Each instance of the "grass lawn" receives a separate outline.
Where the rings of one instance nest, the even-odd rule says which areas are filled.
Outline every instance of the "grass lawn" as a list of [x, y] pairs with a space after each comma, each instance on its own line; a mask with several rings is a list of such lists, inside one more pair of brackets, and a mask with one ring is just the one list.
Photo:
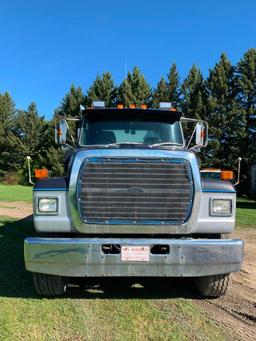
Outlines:
[[243, 198], [238, 198], [237, 201], [236, 220], [236, 224], [238, 228], [256, 228], [256, 201]]
[[130, 288], [127, 282], [119, 286], [112, 283], [97, 287], [91, 285], [83, 289], [74, 287], [69, 289], [65, 297], [56, 299], [41, 299], [33, 292], [31, 274], [25, 271], [23, 260], [23, 241], [26, 236], [34, 233], [32, 223], [0, 218], [0, 326], [1, 340], [94, 340], [133, 340], [226, 340], [225, 332], [208, 319], [192, 302], [193, 292], [190, 285], [185, 287], [182, 280], [169, 286], [168, 282], [155, 280], [149, 287], [142, 287]]
[[[34, 293], [31, 275], [24, 269], [23, 252], [23, 242], [26, 237], [34, 234], [32, 223], [23, 221], [18, 221], [0, 217], [0, 340], [84, 340], [88, 341], [125, 340], [223, 340], [232, 338], [221, 327], [214, 324], [191, 300], [196, 294], [191, 288], [191, 283], [184, 280], [176, 280], [172, 282], [156, 280], [144, 286], [130, 287], [128, 283], [103, 283], [96, 285], [88, 285], [83, 288], [71, 287], [64, 297], [56, 299], [41, 299]], [[256, 227], [256, 204], [252, 201], [239, 199], [237, 205], [237, 221], [239, 227]], [[32, 189], [29, 187], [0, 185], [0, 200], [11, 201], [25, 200], [30, 202]]]
[[22, 201], [31, 202], [32, 200], [32, 187], [27, 186], [15, 185], [8, 185], [0, 184], [0, 201]]

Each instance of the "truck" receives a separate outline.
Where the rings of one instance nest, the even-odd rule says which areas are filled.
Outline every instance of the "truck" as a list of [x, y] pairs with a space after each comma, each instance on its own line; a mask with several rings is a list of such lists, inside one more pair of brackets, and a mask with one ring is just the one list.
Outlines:
[[[201, 177], [197, 153], [207, 145], [208, 131], [207, 122], [185, 118], [181, 112], [172, 107], [170, 103], [160, 103], [160, 108], [156, 109], [133, 105], [126, 107], [119, 105], [115, 108], [105, 108], [104, 102], [95, 102], [91, 108], [81, 107], [80, 114], [75, 118], [77, 130], [76, 138], [72, 138], [72, 147], [67, 141], [69, 124], [67, 118], [62, 117], [56, 130], [56, 140], [66, 150], [65, 165], [66, 173], [64, 177], [45, 178], [37, 181], [33, 189], [33, 212], [36, 234], [25, 239], [24, 244], [25, 267], [32, 275], [35, 291], [42, 296], [57, 296], [65, 293], [70, 283], [79, 280], [87, 281], [105, 278], [112, 281], [118, 278], [126, 278], [130, 280], [178, 277], [191, 278], [200, 294], [205, 297], [218, 297], [226, 293], [230, 273], [240, 271], [243, 261], [243, 240], [229, 238], [235, 227], [236, 191], [232, 182], [212, 179], [205, 179]], [[190, 138], [184, 138], [183, 128], [186, 122], [193, 124], [194, 128]]]

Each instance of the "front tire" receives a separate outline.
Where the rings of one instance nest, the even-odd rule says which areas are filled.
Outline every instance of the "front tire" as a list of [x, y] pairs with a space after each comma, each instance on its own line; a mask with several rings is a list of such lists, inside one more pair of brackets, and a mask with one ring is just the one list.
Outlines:
[[34, 288], [37, 294], [41, 296], [48, 297], [53, 297], [60, 296], [64, 294], [66, 290], [66, 284], [64, 278], [60, 276], [52, 275], [37, 273], [32, 273], [33, 278], [33, 282]]
[[228, 287], [229, 281], [229, 274], [222, 274], [218, 275], [215, 275], [196, 278], [195, 279], [195, 284], [198, 291], [202, 296], [212, 298], [216, 298], [221, 296], [225, 294]]

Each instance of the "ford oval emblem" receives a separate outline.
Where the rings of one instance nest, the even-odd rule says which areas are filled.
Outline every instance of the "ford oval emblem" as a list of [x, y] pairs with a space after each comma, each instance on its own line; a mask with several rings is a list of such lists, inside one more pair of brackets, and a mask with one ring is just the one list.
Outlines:
[[140, 195], [144, 193], [144, 189], [138, 186], [133, 186], [129, 188], [128, 187], [127, 192], [128, 194], [136, 196]]

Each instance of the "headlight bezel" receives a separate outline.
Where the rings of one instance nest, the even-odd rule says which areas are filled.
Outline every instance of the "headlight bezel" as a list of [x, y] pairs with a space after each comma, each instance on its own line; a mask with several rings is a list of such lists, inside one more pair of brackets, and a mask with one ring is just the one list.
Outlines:
[[[230, 198], [210, 198], [210, 202], [209, 209], [210, 216], [219, 217], [230, 217], [233, 215], [233, 211], [234, 207], [233, 200]], [[224, 203], [225, 202], [229, 202], [229, 212], [216, 212], [215, 210], [215, 206], [213, 205], [217, 205], [216, 202], [220, 202]]]
[[[38, 196], [36, 205], [37, 209], [37, 214], [42, 215], [58, 215], [59, 211], [59, 198], [54, 196], [55, 197], [46, 196], [48, 197], [39, 197]], [[42, 210], [42, 208], [40, 208], [40, 202], [44, 200], [55, 200], [55, 209], [53, 210]]]

